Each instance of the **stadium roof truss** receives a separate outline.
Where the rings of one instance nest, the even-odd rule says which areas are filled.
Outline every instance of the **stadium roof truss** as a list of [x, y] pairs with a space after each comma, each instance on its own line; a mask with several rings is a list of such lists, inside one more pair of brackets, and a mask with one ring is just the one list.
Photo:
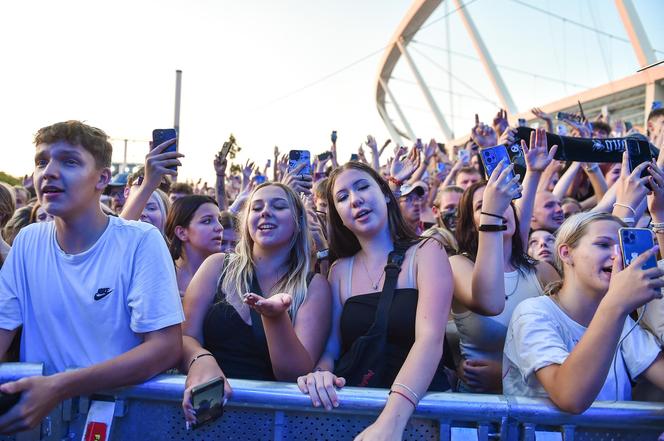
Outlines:
[[[456, 139], [450, 127], [406, 47], [443, 0], [415, 0], [398, 27], [387, 47], [380, 63], [376, 83], [376, 100], [378, 111], [395, 143], [403, 145], [403, 136], [413, 142], [417, 137], [389, 86], [389, 81], [398, 62], [402, 58], [410, 70], [446, 142], [461, 142], [462, 138]], [[576, 111], [577, 100], [583, 101], [585, 113], [589, 116], [599, 114], [604, 106], [608, 107], [612, 115], [620, 119], [645, 122], [650, 103], [655, 100], [664, 100], [664, 65], [659, 65], [620, 79], [607, 83], [541, 106], [545, 112]], [[513, 123], [519, 118], [535, 120], [530, 112], [519, 111], [489, 51], [462, 0], [450, 0], [455, 9], [451, 12], [457, 13], [499, 101], [508, 112]], [[615, 0], [615, 5], [637, 59], [641, 67], [656, 63], [656, 56], [631, 0]], [[401, 130], [392, 120], [386, 109], [386, 97], [393, 106], [400, 121]]]

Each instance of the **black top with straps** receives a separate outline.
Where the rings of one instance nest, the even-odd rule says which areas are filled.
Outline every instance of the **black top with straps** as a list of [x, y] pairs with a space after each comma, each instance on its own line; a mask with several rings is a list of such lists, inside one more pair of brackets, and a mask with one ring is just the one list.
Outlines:
[[[260, 314], [250, 308], [252, 324], [247, 324], [238, 313], [234, 306], [228, 303], [221, 288], [223, 278], [220, 278], [213, 303], [207, 312], [203, 322], [203, 346], [212, 353], [221, 369], [228, 378], [234, 378], [265, 381], [276, 381], [273, 372], [267, 343]], [[262, 295], [262, 291], [255, 276], [250, 289], [256, 294]], [[310, 273], [307, 278], [307, 284], [313, 279], [314, 274]]]
[[[388, 320], [386, 364], [385, 371], [383, 375], [383, 387], [389, 388], [395, 379], [415, 341], [415, 322], [418, 299], [418, 290], [414, 288], [404, 288], [395, 290]], [[341, 352], [345, 354], [356, 339], [366, 334], [372, 324], [381, 292], [350, 296], [344, 304], [340, 322], [341, 334]], [[450, 387], [444, 369], [444, 360], [441, 360], [428, 391], [448, 391]], [[444, 359], [450, 353], [445, 346]]]

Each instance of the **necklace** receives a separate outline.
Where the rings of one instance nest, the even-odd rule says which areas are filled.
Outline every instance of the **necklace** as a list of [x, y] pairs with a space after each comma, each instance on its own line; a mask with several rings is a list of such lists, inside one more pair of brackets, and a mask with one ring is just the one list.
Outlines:
[[519, 283], [520, 279], [520, 275], [517, 271], [517, 278], [515, 286], [510, 293], [505, 295], [505, 300], [507, 300], [515, 293], [518, 288]]
[[364, 263], [364, 259], [361, 259], [361, 262], [370, 281], [373, 290], [377, 291], [381, 280], [382, 280], [384, 273], [384, 269], [382, 270], [380, 275], [378, 279], [375, 283], [371, 277], [365, 262]]

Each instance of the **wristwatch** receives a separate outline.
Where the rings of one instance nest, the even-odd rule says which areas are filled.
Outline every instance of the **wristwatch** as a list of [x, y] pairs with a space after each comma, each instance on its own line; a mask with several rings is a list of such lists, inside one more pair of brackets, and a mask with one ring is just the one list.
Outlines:
[[328, 259], [329, 255], [329, 249], [323, 249], [325, 250], [321, 250], [316, 253], [316, 256], [318, 260], [323, 260]]

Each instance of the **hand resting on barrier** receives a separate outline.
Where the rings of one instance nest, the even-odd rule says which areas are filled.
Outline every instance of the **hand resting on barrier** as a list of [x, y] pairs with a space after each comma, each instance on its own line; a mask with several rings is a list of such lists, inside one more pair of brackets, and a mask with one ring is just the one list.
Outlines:
[[326, 410], [330, 410], [334, 407], [338, 407], [339, 403], [335, 388], [341, 388], [345, 385], [346, 381], [343, 377], [338, 377], [331, 372], [326, 370], [319, 370], [297, 378], [297, 382], [299, 389], [304, 393], [309, 395], [314, 407], [318, 407], [322, 405]]

